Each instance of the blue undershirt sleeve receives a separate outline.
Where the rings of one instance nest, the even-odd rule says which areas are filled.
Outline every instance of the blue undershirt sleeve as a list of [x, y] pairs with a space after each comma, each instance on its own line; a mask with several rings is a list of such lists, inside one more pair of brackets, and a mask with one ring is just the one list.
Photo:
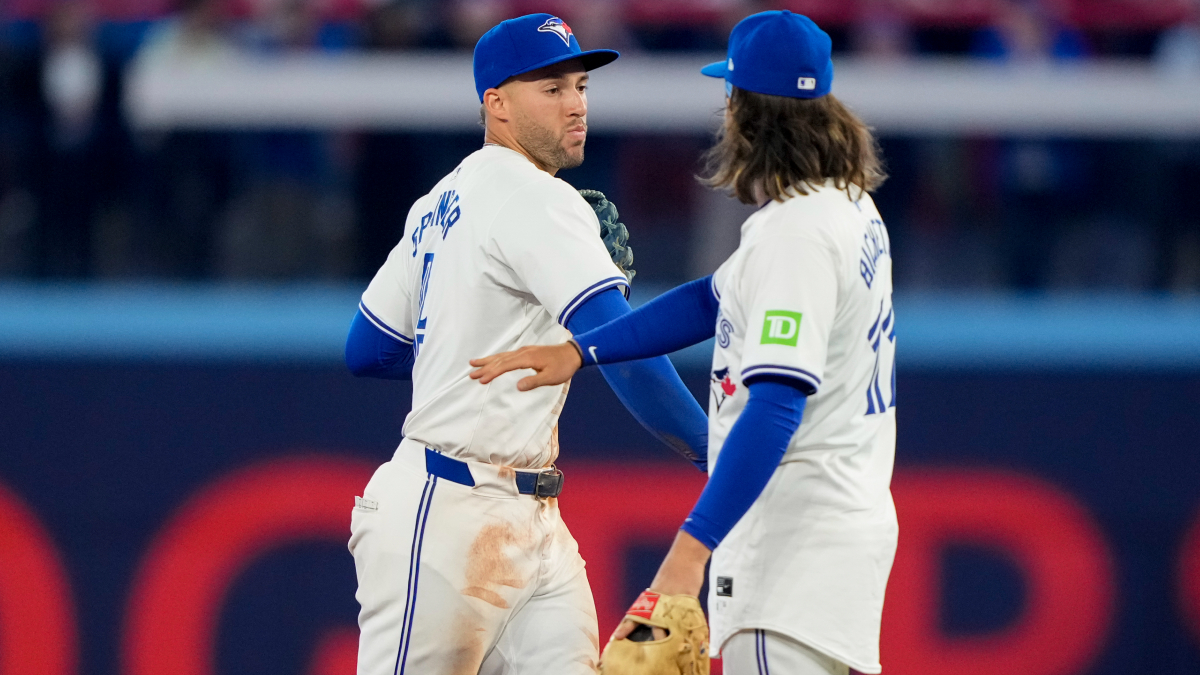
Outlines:
[[792, 438], [801, 423], [807, 399], [802, 390], [804, 383], [796, 379], [766, 374], [748, 382], [749, 398], [745, 407], [734, 424], [721, 450], [718, 463], [698, 501], [681, 528], [711, 549], [715, 549], [760, 496], [783, 457]]
[[[707, 470], [707, 417], [691, 393], [683, 384], [673, 366], [665, 356], [636, 360], [599, 368], [618, 398], [640, 424], [658, 439], [691, 461], [702, 470]], [[632, 316], [632, 311], [620, 290], [613, 288], [595, 295], [578, 308], [568, 322], [568, 329], [575, 334], [580, 334], [624, 316]]]
[[345, 360], [348, 367], [355, 376], [403, 380], [411, 380], [415, 356], [412, 343], [401, 341], [384, 332], [363, 315], [361, 308], [353, 319], [345, 347]]
[[714, 336], [719, 304], [711, 289], [711, 275], [677, 287], [640, 307], [602, 325], [594, 326], [586, 332], [572, 331], [579, 346], [585, 366], [634, 360], [664, 355], [698, 343]]

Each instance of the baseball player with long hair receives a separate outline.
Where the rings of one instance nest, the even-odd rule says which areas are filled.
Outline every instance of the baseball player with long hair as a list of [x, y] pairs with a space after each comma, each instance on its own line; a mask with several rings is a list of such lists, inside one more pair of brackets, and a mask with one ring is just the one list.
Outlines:
[[[613, 50], [582, 51], [569, 26], [558, 17], [539, 13], [502, 22], [479, 40], [474, 53], [474, 77], [485, 123], [485, 143], [410, 208], [402, 239], [365, 291], [347, 341], [346, 360], [355, 375], [413, 380], [413, 400], [395, 456], [377, 470], [354, 507], [349, 547], [355, 559], [360, 607], [359, 675], [578, 674], [595, 672], [599, 643], [594, 604], [577, 545], [560, 518], [557, 501], [564, 479], [553, 463], [558, 455], [557, 422], [568, 392], [566, 384], [519, 394], [512, 375], [483, 388], [469, 378], [471, 356], [539, 344], [555, 344], [631, 312], [624, 295], [633, 272], [620, 267], [632, 261], [613, 207], [596, 192], [582, 195], [554, 174], [582, 163], [587, 130], [587, 73], [618, 58]], [[704, 469], [707, 419], [664, 356], [603, 370], [615, 393], [649, 430]]]
[[742, 224], [740, 247], [712, 276], [680, 286], [627, 315], [561, 345], [528, 348], [474, 360], [472, 377], [493, 387], [502, 373], [527, 368], [536, 372], [516, 383], [522, 392], [566, 382], [579, 368], [665, 354], [715, 335], [709, 415], [710, 479], [647, 591], [634, 604], [601, 657], [604, 673], [707, 672], [705, 633], [696, 600], [711, 551], [709, 610], [714, 651], [722, 654], [725, 673], [845, 674], [851, 667], [864, 673], [880, 673], [878, 646], [883, 597], [897, 542], [897, 522], [889, 488], [895, 449], [895, 328], [888, 233], [868, 193], [884, 180], [870, 130], [831, 94], [830, 38], [808, 18], [781, 10], [750, 15], [732, 30], [727, 60], [703, 68], [703, 74], [726, 79], [727, 97], [724, 125], [710, 154], [709, 184], [762, 207]]

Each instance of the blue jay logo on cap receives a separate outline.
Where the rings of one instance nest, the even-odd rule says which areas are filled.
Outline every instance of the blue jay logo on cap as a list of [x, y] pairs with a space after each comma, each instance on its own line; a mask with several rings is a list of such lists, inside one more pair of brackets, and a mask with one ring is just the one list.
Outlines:
[[573, 33], [570, 27], [561, 19], [557, 17], [552, 17], [544, 22], [537, 30], [540, 32], [547, 32], [557, 34], [569, 47], [570, 43], [570, 37]]

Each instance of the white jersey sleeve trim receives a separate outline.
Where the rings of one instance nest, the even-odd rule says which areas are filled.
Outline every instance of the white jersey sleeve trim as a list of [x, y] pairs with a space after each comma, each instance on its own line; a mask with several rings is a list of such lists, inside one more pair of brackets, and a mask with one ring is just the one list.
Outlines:
[[364, 303], [360, 301], [359, 306], [364, 315], [372, 324], [392, 337], [406, 344], [410, 345], [414, 343], [414, 338], [409, 337], [390, 327], [369, 310]]
[[812, 388], [808, 395], [812, 395], [820, 388], [821, 380], [818, 376], [804, 369], [779, 365], [754, 365], [742, 370], [741, 377], [743, 382], [753, 376], [766, 374], [784, 376], [798, 380]]
[[621, 287], [628, 289], [628, 280], [623, 276], [617, 276], [599, 281], [580, 292], [564, 307], [558, 318], [558, 323], [565, 327], [579, 307], [590, 298], [601, 292], [610, 288]]

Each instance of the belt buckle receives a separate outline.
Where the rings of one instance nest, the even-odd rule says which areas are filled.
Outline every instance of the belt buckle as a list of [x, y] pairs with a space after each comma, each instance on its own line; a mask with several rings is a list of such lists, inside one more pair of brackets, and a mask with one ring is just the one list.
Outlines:
[[555, 467], [552, 467], [551, 471], [538, 472], [534, 492], [534, 496], [538, 498], [553, 498], [558, 497], [561, 493], [564, 480], [562, 472]]

